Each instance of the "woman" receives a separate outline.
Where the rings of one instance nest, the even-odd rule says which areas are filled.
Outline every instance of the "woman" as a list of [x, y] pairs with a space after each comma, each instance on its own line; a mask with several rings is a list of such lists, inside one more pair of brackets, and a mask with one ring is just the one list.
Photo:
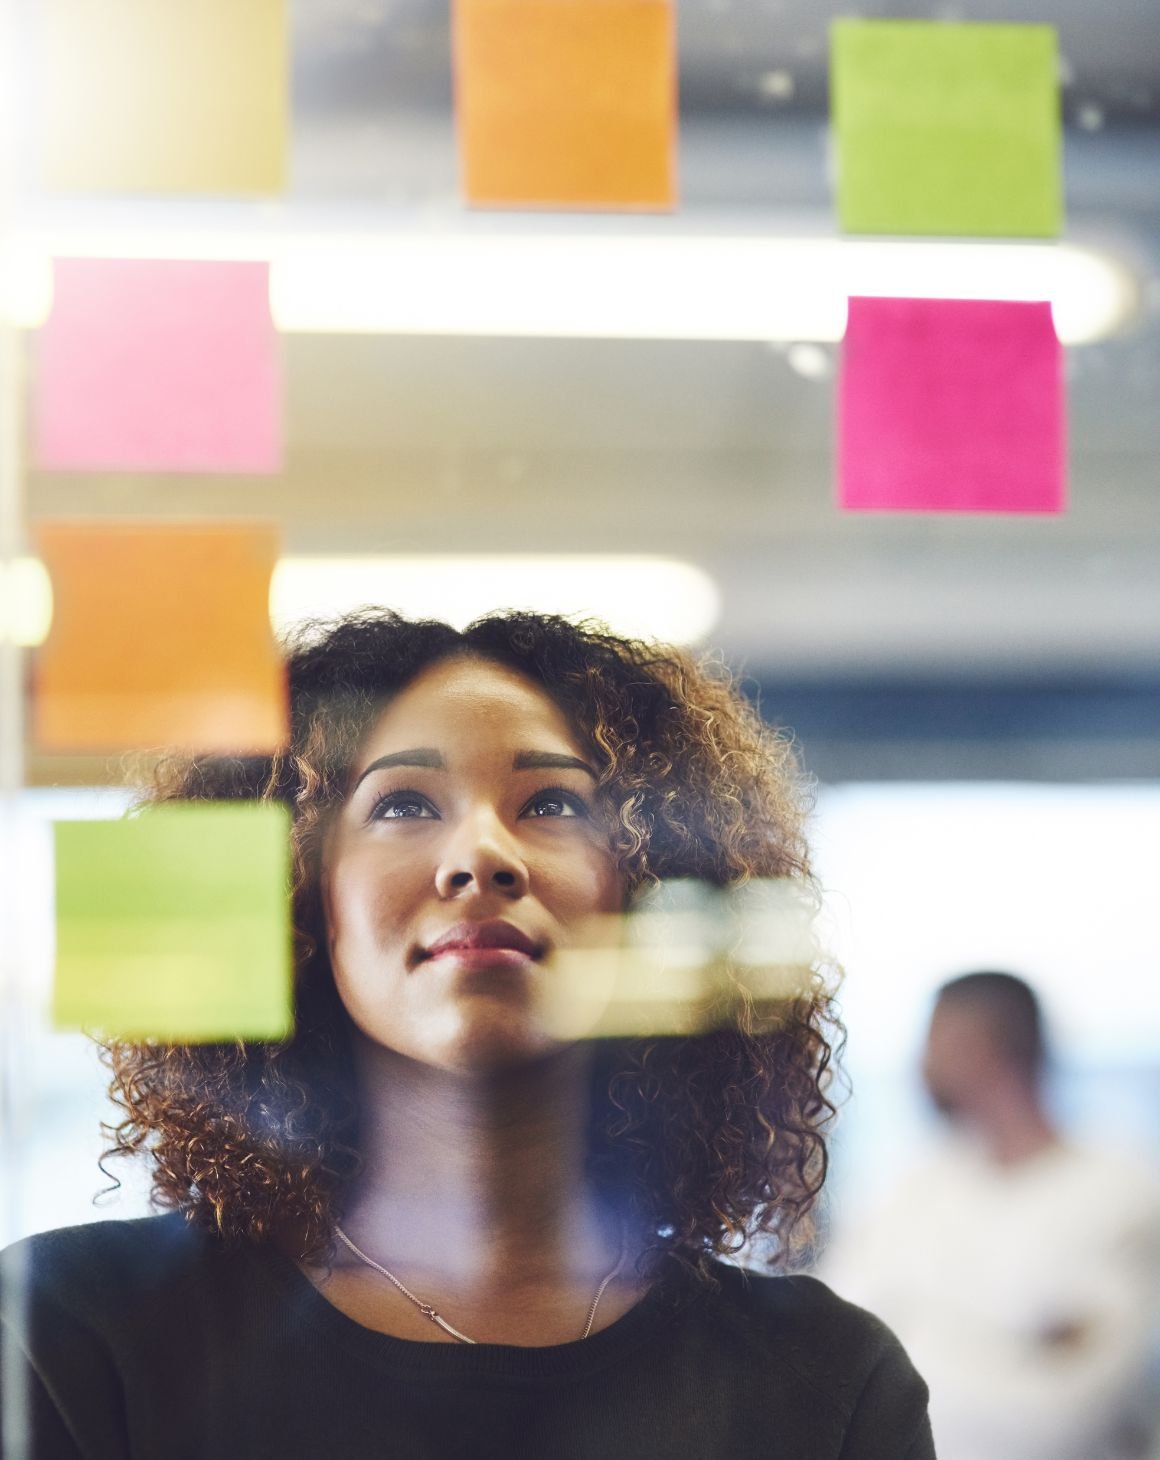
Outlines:
[[926, 1390], [889, 1331], [806, 1276], [749, 1277], [717, 1260], [761, 1232], [786, 1256], [808, 1236], [808, 1214], [824, 1179], [830, 1008], [820, 971], [766, 1023], [742, 999], [729, 1026], [682, 1038], [563, 1040], [546, 1015], [545, 988], [597, 917], [614, 917], [662, 879], [693, 877], [723, 888], [757, 877], [809, 880], [798, 775], [789, 745], [766, 729], [719, 669], [564, 620], [528, 614], [492, 615], [464, 631], [367, 611], [302, 640], [290, 657], [292, 741], [274, 760], [196, 760], [167, 768], [156, 799], [268, 798], [293, 808], [297, 952], [296, 1033], [281, 1046], [109, 1047], [114, 1097], [125, 1111], [114, 1149], [150, 1155], [156, 1197], [172, 1214], [47, 1233], [18, 1246], [32, 1299], [21, 1346], [38, 1457], [356, 1457], [809, 1457], [813, 1460], [927, 1460]]

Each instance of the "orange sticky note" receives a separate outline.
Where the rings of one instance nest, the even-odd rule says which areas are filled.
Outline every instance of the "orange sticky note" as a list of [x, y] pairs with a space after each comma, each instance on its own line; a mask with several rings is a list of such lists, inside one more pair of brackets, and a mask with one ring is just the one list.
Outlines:
[[471, 204], [490, 206], [665, 210], [675, 203], [676, 99], [675, 24], [672, 0], [454, 0], [456, 103], [464, 193]]
[[37, 663], [33, 728], [38, 745], [49, 751], [112, 751], [171, 748], [241, 754], [269, 752], [284, 741], [288, 724], [284, 675], [270, 626], [268, 603], [270, 580], [278, 554], [278, 531], [272, 524], [157, 524], [64, 521], [42, 524], [36, 536], [53, 585], [53, 624]]

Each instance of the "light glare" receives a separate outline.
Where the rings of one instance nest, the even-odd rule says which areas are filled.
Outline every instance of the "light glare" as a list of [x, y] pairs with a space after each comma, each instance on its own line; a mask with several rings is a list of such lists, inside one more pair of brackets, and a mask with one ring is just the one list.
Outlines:
[[[446, 555], [425, 557], [281, 558], [271, 580], [270, 609], [273, 631], [279, 635], [306, 618], [331, 618], [365, 606], [387, 606], [407, 616], [439, 618], [461, 628], [480, 615], [499, 608], [517, 608], [597, 618], [622, 634], [678, 644], [697, 644], [711, 632], [720, 615], [721, 597], [712, 577], [694, 564], [664, 558], [471, 556]], [[24, 558], [7, 570], [0, 564], [0, 634], [15, 635], [17, 644], [34, 648], [46, 640], [53, 618], [50, 574], [38, 559]]]
[[43, 563], [34, 558], [18, 558], [8, 563], [0, 563], [0, 639], [15, 643], [18, 647], [36, 647], [47, 637], [52, 617], [52, 591], [50, 577]]
[[271, 618], [278, 633], [306, 617], [328, 618], [363, 606], [388, 606], [407, 616], [438, 618], [460, 629], [479, 616], [502, 607], [598, 618], [620, 634], [684, 644], [698, 643], [711, 632], [720, 614], [720, 594], [711, 577], [693, 563], [653, 557], [439, 555], [427, 557], [284, 558], [276, 567], [271, 588]]
[[726, 234], [462, 232], [377, 229], [364, 234], [300, 235], [205, 229], [176, 232], [153, 228], [82, 229], [57, 248], [49, 238], [16, 240], [0, 254], [0, 312], [19, 328], [39, 328], [51, 306], [50, 257], [269, 258], [271, 311], [282, 332], [835, 343], [844, 334], [847, 298], [853, 295], [1051, 302], [1060, 339], [1071, 346], [1103, 338], [1125, 325], [1139, 309], [1139, 285], [1128, 267], [1105, 251], [1070, 243], [881, 239]]

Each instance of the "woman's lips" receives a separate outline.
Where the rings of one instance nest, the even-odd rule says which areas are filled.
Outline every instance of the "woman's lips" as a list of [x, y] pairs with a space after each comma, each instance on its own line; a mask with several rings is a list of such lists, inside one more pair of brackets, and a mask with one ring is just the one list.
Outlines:
[[516, 949], [497, 947], [470, 947], [453, 945], [440, 950], [431, 955], [430, 961], [453, 961], [468, 969], [489, 968], [520, 970], [532, 965], [536, 960], [527, 953]]
[[450, 949], [502, 949], [515, 950], [535, 959], [541, 951], [530, 935], [505, 919], [488, 919], [480, 921], [463, 921], [445, 930], [427, 949], [427, 956], [432, 957]]

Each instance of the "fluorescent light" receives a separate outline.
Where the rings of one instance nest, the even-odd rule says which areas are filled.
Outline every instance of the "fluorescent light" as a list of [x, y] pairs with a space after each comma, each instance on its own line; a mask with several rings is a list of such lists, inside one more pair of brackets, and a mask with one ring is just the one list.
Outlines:
[[278, 631], [306, 617], [327, 617], [367, 605], [390, 606], [407, 616], [439, 618], [461, 629], [475, 617], [496, 609], [511, 608], [596, 617], [618, 633], [683, 644], [699, 643], [712, 630], [720, 614], [720, 596], [712, 577], [692, 563], [656, 557], [596, 556], [441, 555], [428, 557], [284, 558], [276, 566], [271, 587], [271, 617]]
[[1108, 252], [1071, 243], [847, 238], [659, 231], [532, 231], [526, 226], [423, 230], [399, 227], [336, 234], [162, 229], [153, 228], [62, 231], [62, 236], [16, 239], [0, 254], [0, 311], [22, 328], [38, 327], [51, 305], [51, 253], [83, 257], [268, 258], [271, 262], [271, 308], [276, 325], [285, 332], [469, 335], [833, 343], [843, 337], [848, 295], [1051, 301], [1062, 342], [1076, 344], [1103, 338], [1125, 324], [1139, 307], [1139, 288], [1132, 272]]
[[1123, 324], [1135, 308], [1135, 281], [1118, 262], [1095, 250], [1068, 244], [657, 235], [452, 235], [382, 237], [372, 242], [299, 247], [273, 260], [270, 299], [276, 323], [286, 331], [705, 340], [837, 342], [845, 332], [847, 298], [852, 295], [1052, 301], [1061, 340], [1073, 344], [1100, 338]]
[[[408, 616], [439, 618], [461, 628], [474, 618], [500, 607], [596, 617], [620, 634], [693, 645], [709, 635], [720, 615], [720, 594], [712, 578], [696, 565], [674, 559], [620, 556], [439, 556], [421, 557], [286, 557], [278, 561], [270, 587], [271, 626], [279, 633], [306, 618], [327, 618], [370, 605], [388, 606]], [[22, 558], [0, 573], [0, 635], [14, 635], [17, 644], [33, 648], [46, 638], [53, 618], [50, 576], [38, 559]]]
[[53, 287], [51, 260], [45, 255], [27, 247], [10, 244], [0, 247], [0, 321], [21, 328], [39, 328], [47, 318], [52, 307]]
[[52, 615], [52, 593], [49, 575], [43, 564], [35, 558], [23, 557], [5, 563], [0, 561], [0, 641], [13, 641], [20, 647], [35, 647], [47, 637]]

